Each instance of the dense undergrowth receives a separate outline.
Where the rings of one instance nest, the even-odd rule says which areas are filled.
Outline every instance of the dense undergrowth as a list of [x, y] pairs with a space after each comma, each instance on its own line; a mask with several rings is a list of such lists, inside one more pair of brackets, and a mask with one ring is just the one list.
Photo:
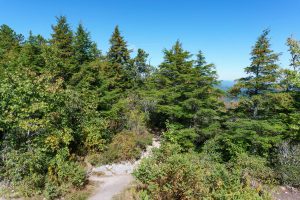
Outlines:
[[[52, 26], [53, 32], [49, 39], [31, 33], [26, 39], [6, 25], [0, 26], [0, 180], [7, 195], [12, 195], [38, 199], [77, 198], [68, 196], [75, 191], [82, 191], [86, 186], [87, 180], [85, 160], [95, 165], [138, 159], [141, 153], [152, 140], [152, 133], [161, 134], [162, 146], [152, 157], [144, 160], [134, 174], [138, 181], [137, 186], [132, 189], [136, 199], [269, 199], [269, 186], [283, 184], [300, 187], [300, 133], [299, 80], [300, 46], [299, 41], [289, 38], [287, 42], [293, 69], [282, 69], [278, 66], [279, 56], [271, 50], [268, 29], [259, 37], [251, 52], [251, 64], [244, 69], [248, 76], [238, 80], [233, 88], [227, 92], [222, 91], [216, 87], [219, 83], [214, 64], [207, 63], [201, 50], [194, 56], [183, 48], [179, 40], [169, 49], [164, 49], [164, 60], [156, 69], [147, 63], [148, 54], [139, 48], [134, 58], [117, 26], [112, 34], [109, 51], [104, 55], [91, 40], [89, 32], [80, 24], [74, 33], [64, 17], [59, 17], [56, 24]], [[236, 99], [232, 102], [222, 102], [225, 96]], [[87, 193], [78, 193], [78, 198], [86, 198]]]

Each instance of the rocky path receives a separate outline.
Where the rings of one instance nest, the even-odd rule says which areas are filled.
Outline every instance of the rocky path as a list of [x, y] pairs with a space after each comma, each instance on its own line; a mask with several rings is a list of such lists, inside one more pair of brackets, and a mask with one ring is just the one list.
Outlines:
[[[138, 165], [143, 158], [150, 156], [153, 148], [159, 148], [160, 144], [159, 140], [156, 138], [154, 138], [152, 144], [153, 145], [148, 146], [145, 152], [143, 152], [141, 158], [134, 162], [125, 162], [97, 167], [92, 169], [92, 174], [89, 178], [90, 181], [97, 182], [98, 186], [95, 191], [93, 195], [88, 200], [111, 200], [114, 196], [118, 194], [128, 187], [134, 179], [131, 174]], [[103, 174], [100, 176], [96, 175], [98, 174]]]

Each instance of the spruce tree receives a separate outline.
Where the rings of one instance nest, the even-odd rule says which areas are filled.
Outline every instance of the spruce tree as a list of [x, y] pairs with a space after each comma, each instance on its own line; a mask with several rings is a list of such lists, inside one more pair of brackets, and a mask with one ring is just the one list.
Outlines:
[[300, 85], [300, 42], [291, 37], [287, 39], [287, 43], [286, 43], [289, 49], [288, 50], [290, 54], [291, 57], [290, 62], [290, 67], [292, 67], [292, 71], [291, 69], [285, 69], [281, 70], [281, 84], [286, 91], [294, 90], [299, 91]]
[[73, 33], [69, 25], [65, 16], [57, 17], [57, 24], [52, 26], [53, 31], [52, 36], [50, 40], [50, 46], [46, 46], [43, 51], [46, 62], [45, 63], [45, 67], [58, 77], [63, 77], [66, 82], [68, 82], [77, 69], [76, 63], [74, 57], [73, 37]]
[[217, 71], [216, 73], [215, 65], [212, 63], [207, 64], [206, 59], [202, 51], [199, 51], [196, 57], [197, 57], [195, 63], [195, 67], [199, 74], [203, 79], [203, 84], [210, 84], [208, 85], [214, 84], [218, 84], [218, 80]]
[[71, 29], [69, 24], [67, 23], [67, 19], [65, 16], [61, 16], [56, 18], [57, 20], [57, 24], [52, 26], [53, 31], [52, 35], [51, 33], [52, 38], [50, 41], [51, 44], [57, 48], [60, 52], [61, 57], [65, 59], [68, 59], [72, 57], [74, 53], [73, 44], [73, 33]]
[[109, 61], [114, 64], [116, 63], [122, 65], [127, 65], [130, 61], [130, 51], [128, 50], [127, 43], [121, 35], [118, 26], [116, 26], [110, 40], [110, 46], [111, 44], [109, 51], [107, 55]]
[[149, 77], [149, 76], [151, 72], [151, 67], [148, 63], [147, 65], [147, 59], [149, 55], [150, 54], [146, 53], [143, 49], [138, 49], [136, 57], [134, 59], [134, 73], [136, 86], [141, 86], [144, 82], [147, 77]]
[[45, 62], [43, 56], [42, 58], [42, 53], [43, 45], [47, 44], [46, 43], [46, 40], [40, 35], [36, 35], [38, 36], [33, 35], [31, 31], [30, 31], [28, 39], [25, 42], [20, 53], [19, 60], [19, 64], [20, 66], [29, 68], [37, 73], [41, 73], [45, 65]]
[[13, 64], [11, 63], [15, 61], [21, 48], [21, 44], [23, 40], [23, 36], [20, 34], [18, 34], [12, 29], [8, 26], [4, 24], [0, 26], [0, 66], [7, 66]]
[[89, 62], [93, 60], [100, 55], [100, 52], [97, 48], [95, 43], [91, 41], [90, 34], [90, 33], [85, 30], [82, 24], [79, 24], [79, 25], [75, 34], [74, 41], [74, 46], [75, 56], [76, 62], [80, 65], [81, 65], [86, 62]]
[[116, 26], [110, 40], [110, 47], [107, 55], [107, 59], [110, 64], [109, 68], [107, 70], [106, 68], [106, 73], [109, 77], [110, 81], [109, 88], [113, 89], [117, 88], [123, 90], [128, 89], [132, 87], [134, 78], [133, 75], [134, 74], [132, 65], [132, 61], [130, 57], [130, 51], [127, 46], [127, 43], [121, 35], [118, 26]]
[[276, 87], [276, 82], [278, 77], [278, 73], [279, 67], [277, 63], [279, 59], [279, 54], [275, 53], [271, 48], [270, 39], [268, 36], [270, 31], [268, 30], [264, 30], [262, 35], [258, 39], [255, 45], [252, 49], [251, 56], [251, 62], [250, 66], [246, 67], [245, 71], [249, 76], [242, 78], [238, 80], [238, 84], [236, 85], [236, 89], [240, 90], [241, 89], [245, 90], [246, 94], [251, 96], [261, 94], [270, 91], [274, 90]]
[[296, 40], [291, 37], [290, 36], [287, 40], [287, 45], [289, 49], [288, 50], [290, 53], [291, 57], [290, 61], [290, 65], [293, 69], [295, 71], [299, 70], [300, 64], [300, 42]]
[[[159, 69], [152, 79], [152, 84], [154, 85], [155, 91], [151, 91], [157, 95], [155, 99], [158, 101], [157, 112], [160, 116], [160, 118], [157, 117], [158, 114], [153, 117], [158, 119], [159, 126], [162, 126], [165, 121], [168, 120], [172, 123], [178, 123], [182, 124], [186, 127], [194, 127], [200, 125], [200, 118], [205, 116], [204, 112], [214, 108], [218, 109], [219, 103], [217, 97], [217, 93], [212, 82], [204, 82], [208, 75], [204, 76], [200, 73], [199, 66], [194, 66], [194, 62], [191, 58], [191, 54], [183, 49], [181, 44], [178, 40], [171, 50], [164, 50], [164, 60]], [[215, 115], [218, 111], [214, 112], [206, 112], [206, 117], [210, 117], [211, 114]]]

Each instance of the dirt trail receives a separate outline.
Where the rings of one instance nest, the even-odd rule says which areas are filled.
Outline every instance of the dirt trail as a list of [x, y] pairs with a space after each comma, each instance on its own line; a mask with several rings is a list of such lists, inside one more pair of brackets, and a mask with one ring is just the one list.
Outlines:
[[[94, 182], [98, 182], [99, 186], [96, 189], [94, 193], [88, 200], [111, 200], [115, 196], [127, 188], [134, 179], [131, 174], [138, 165], [143, 158], [150, 156], [153, 148], [159, 148], [160, 144], [159, 140], [156, 138], [154, 138], [152, 144], [153, 145], [148, 146], [145, 152], [143, 152], [141, 158], [134, 162], [125, 162], [108, 165], [105, 165], [98, 167], [92, 169], [92, 174], [89, 178], [89, 180]], [[96, 174], [103, 174], [103, 176], [99, 176], [93, 175], [93, 171], [95, 175]]]

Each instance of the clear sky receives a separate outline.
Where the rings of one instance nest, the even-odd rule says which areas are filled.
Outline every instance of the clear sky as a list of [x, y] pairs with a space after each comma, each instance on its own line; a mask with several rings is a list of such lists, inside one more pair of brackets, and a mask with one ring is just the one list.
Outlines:
[[292, 34], [295, 38], [300, 39], [300, 0], [180, 0], [105, 0], [0, 0], [0, 24], [6, 24], [12, 27], [17, 33], [21, 33], [27, 36], [30, 29], [35, 34], [41, 34], [48, 38], [51, 33], [51, 24], [55, 24], [55, 16], [65, 15], [74, 29], [80, 21], [91, 32], [92, 38], [103, 52], [107, 51], [109, 45], [108, 41], [115, 25], [119, 25], [122, 33], [132, 49], [142, 48], [150, 54], [151, 64], [158, 65], [163, 59], [162, 49], [171, 47], [178, 38], [182, 43], [184, 48], [194, 54], [201, 49], [205, 54], [208, 61], [216, 64], [220, 79], [227, 80], [232, 80], [243, 76], [243, 68], [249, 65], [249, 54], [253, 45], [263, 29], [267, 28], [271, 29], [271, 36], [272, 48], [277, 52], [282, 52], [280, 63], [282, 67], [288, 66], [289, 58], [285, 44], [287, 38]]

